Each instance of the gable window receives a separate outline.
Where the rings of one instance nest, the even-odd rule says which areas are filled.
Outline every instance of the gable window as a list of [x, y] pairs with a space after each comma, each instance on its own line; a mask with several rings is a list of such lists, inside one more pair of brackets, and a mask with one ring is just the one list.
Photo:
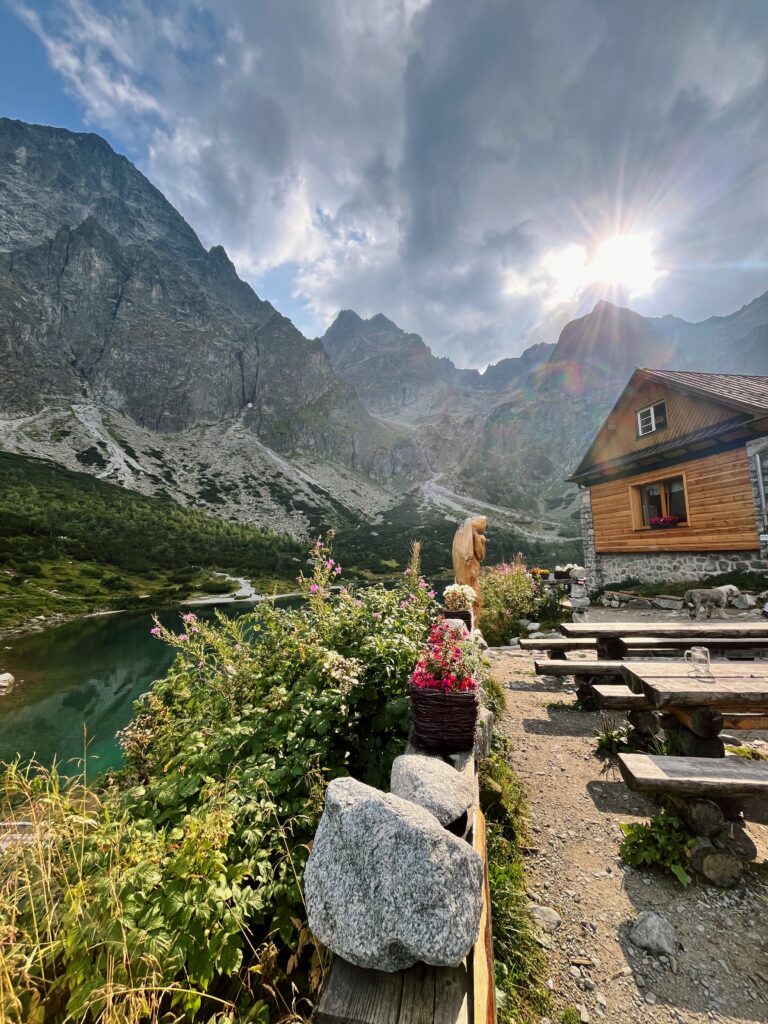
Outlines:
[[667, 427], [667, 416], [666, 403], [662, 401], [642, 409], [637, 412], [637, 427], [639, 436], [644, 436]]
[[660, 481], [647, 483], [636, 488], [639, 499], [642, 527], [648, 527], [686, 522], [688, 517], [687, 510], [684, 476], [677, 476]]

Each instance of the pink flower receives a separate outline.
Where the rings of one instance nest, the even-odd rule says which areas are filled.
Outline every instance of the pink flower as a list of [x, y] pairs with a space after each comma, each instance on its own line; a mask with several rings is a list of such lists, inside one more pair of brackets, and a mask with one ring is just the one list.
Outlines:
[[198, 621], [197, 616], [191, 612], [187, 612], [182, 616], [182, 620], [186, 623], [193, 623]]
[[427, 595], [430, 599], [434, 599], [436, 595], [436, 592], [432, 589], [430, 590], [429, 590]]
[[159, 626], [155, 626], [150, 630], [151, 636], [158, 637], [162, 635], [162, 630]]
[[182, 633], [177, 636], [178, 641], [184, 642], [184, 641], [188, 640], [188, 638], [187, 634], [183, 633]]
[[312, 583], [309, 588], [309, 592], [312, 594], [318, 593], [320, 590], [320, 588], [318, 584]]

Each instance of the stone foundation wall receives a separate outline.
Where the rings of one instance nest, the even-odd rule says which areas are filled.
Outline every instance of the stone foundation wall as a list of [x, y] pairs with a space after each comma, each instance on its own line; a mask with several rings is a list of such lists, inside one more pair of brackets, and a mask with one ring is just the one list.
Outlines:
[[589, 574], [589, 586], [594, 589], [630, 578], [645, 582], [661, 582], [705, 579], [706, 577], [734, 571], [768, 571], [766, 560], [758, 551], [709, 553], [685, 552], [678, 553], [660, 552], [607, 554], [595, 555], [595, 572]]

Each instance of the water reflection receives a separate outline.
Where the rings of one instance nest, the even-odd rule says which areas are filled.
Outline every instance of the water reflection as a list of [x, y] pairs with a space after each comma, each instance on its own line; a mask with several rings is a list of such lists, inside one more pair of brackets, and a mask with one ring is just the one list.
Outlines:
[[[122, 613], [77, 621], [46, 632], [0, 641], [0, 667], [16, 676], [15, 688], [0, 696], [0, 760], [12, 760], [18, 753], [24, 760], [33, 756], [47, 765], [56, 758], [73, 770], [75, 760], [83, 757], [85, 733], [88, 738], [88, 771], [99, 771], [120, 765], [120, 751], [114, 735], [131, 720], [134, 700], [168, 669], [175, 652], [150, 635], [151, 617], [146, 613]], [[171, 628], [179, 629], [179, 610], [162, 613], [161, 620]], [[229, 605], [221, 610], [230, 617], [252, 610], [250, 605]], [[196, 611], [201, 616], [213, 615], [212, 611]]]

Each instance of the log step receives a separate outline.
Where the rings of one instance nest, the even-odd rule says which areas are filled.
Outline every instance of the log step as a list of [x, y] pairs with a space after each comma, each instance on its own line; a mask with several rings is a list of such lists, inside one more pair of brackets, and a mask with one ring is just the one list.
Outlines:
[[768, 796], [768, 762], [752, 762], [734, 755], [721, 758], [693, 757], [677, 757], [635, 754], [618, 754], [619, 766], [623, 779], [630, 788], [639, 792], [660, 793], [678, 796], [693, 796], [712, 799], [748, 795]]
[[635, 694], [626, 686], [616, 685], [596, 684], [591, 687], [595, 697], [595, 703], [598, 708], [608, 710], [632, 710], [643, 711], [652, 709], [650, 704], [641, 694]]

